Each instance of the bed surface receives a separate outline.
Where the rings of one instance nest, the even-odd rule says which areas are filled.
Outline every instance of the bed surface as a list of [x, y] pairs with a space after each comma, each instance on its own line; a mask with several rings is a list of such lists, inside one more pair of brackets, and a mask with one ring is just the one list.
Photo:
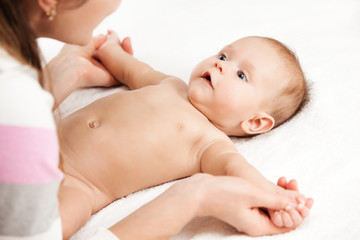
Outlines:
[[[94, 34], [105, 33], [107, 29], [113, 29], [121, 36], [131, 36], [136, 58], [148, 63], [158, 70], [187, 79], [194, 66], [201, 60], [217, 52], [225, 45], [241, 37], [252, 35], [258, 35], [276, 38], [291, 47], [297, 54], [307, 77], [313, 85], [311, 102], [305, 110], [292, 121], [273, 131], [249, 140], [233, 139], [240, 152], [269, 179], [274, 182], [281, 176], [298, 179], [301, 192], [315, 199], [315, 204], [308, 219], [294, 231], [285, 234], [258, 238], [267, 240], [304, 239], [360, 239], [360, 189], [360, 36], [360, 0], [333, 1], [325, 0], [312, 1], [308, 0], [299, 1], [279, 0], [272, 1], [228, 0], [154, 0], [124, 0], [118, 10], [104, 21], [96, 30]], [[74, 236], [71, 240], [86, 240], [98, 226], [110, 226], [162, 192], [170, 186], [173, 182], [136, 193], [115, 202], [93, 216], [89, 223]], [[233, 228], [213, 218], [205, 218], [192, 221], [174, 239], [237, 239], [242, 240], [251, 238], [235, 232]], [[124, 87], [107, 89], [96, 88], [74, 92], [60, 107], [64, 116], [98, 98], [116, 91], [123, 91]], [[62, 44], [53, 40], [39, 39], [46, 59], [49, 59], [59, 51]]]

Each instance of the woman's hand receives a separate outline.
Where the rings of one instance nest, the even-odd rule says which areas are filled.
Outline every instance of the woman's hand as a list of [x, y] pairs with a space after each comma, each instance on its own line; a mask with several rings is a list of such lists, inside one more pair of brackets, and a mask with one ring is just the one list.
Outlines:
[[276, 226], [281, 227], [285, 226], [290, 227], [299, 225], [304, 219], [308, 216], [313, 204], [314, 200], [311, 198], [306, 198], [301, 194], [299, 194], [299, 190], [298, 186], [297, 181], [293, 179], [288, 182], [285, 177], [280, 177], [277, 183], [277, 185], [283, 189], [283, 191], [279, 193], [291, 196], [297, 201], [297, 205], [295, 208], [291, 208], [286, 211], [276, 211], [270, 210], [269, 213], [272, 220]]
[[275, 225], [264, 211], [264, 209], [283, 210], [296, 207], [297, 202], [291, 197], [280, 194], [272, 193], [256, 186], [240, 178], [224, 176], [218, 176], [208, 180], [209, 182], [204, 185], [206, 196], [201, 205], [201, 210], [200, 215], [207, 216], [213, 216], [233, 226], [239, 231], [251, 236], [272, 235], [287, 232], [297, 227], [294, 225], [290, 227], [282, 226], [280, 227]]
[[[70, 44], [65, 45], [57, 56], [49, 62], [45, 68], [45, 88], [49, 90], [54, 96], [57, 105], [61, 103], [70, 93], [77, 89], [86, 87], [101, 86], [110, 86], [119, 84], [109, 72], [105, 68], [101, 63], [94, 58], [94, 54], [99, 47], [106, 41], [106, 37], [104, 35], [100, 35], [93, 38], [89, 44], [85, 46], [69, 45]], [[127, 38], [120, 44], [128, 54], [133, 54], [132, 46], [129, 39]]]

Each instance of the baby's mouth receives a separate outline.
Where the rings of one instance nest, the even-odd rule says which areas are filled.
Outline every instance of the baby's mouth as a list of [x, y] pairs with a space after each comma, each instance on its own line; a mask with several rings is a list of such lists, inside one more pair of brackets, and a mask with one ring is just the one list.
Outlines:
[[204, 78], [207, 82], [213, 89], [213, 86], [211, 80], [211, 76], [209, 72], [205, 72], [202, 76], [202, 78]]

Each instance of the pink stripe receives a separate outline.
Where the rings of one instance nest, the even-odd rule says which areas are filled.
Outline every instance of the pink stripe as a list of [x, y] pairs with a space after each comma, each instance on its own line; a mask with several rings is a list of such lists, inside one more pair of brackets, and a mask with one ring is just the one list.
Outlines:
[[13, 183], [33, 184], [46, 183], [62, 178], [62, 173], [58, 168], [59, 154], [58, 141], [55, 129], [49, 129], [0, 125], [0, 181], [4, 182]]

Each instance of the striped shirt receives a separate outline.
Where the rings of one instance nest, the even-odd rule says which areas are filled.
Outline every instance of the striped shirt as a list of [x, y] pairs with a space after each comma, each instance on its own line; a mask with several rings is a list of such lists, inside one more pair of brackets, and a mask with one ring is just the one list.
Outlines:
[[0, 48], [0, 214], [0, 239], [24, 239], [51, 240], [62, 239], [61, 224], [58, 207], [57, 192], [63, 175], [58, 168], [59, 150], [56, 128], [52, 113], [53, 99], [52, 95], [44, 90], [39, 84], [36, 71], [27, 66], [23, 65], [7, 54], [4, 50]]

